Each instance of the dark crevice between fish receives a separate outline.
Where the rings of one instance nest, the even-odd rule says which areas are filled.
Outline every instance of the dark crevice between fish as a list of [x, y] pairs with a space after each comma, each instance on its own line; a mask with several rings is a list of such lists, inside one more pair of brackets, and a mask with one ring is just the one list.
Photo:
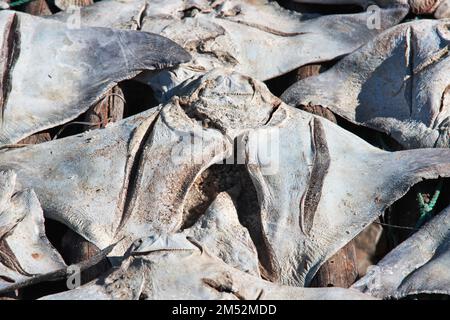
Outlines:
[[66, 263], [67, 263], [65, 258], [66, 254], [65, 254], [62, 240], [64, 236], [70, 229], [65, 225], [57, 221], [52, 219], [46, 218], [44, 223], [45, 231], [47, 238], [53, 246], [61, 255]]
[[146, 293], [142, 293], [139, 295], [139, 299], [137, 300], [148, 300], [149, 298], [147, 294]]
[[187, 3], [190, 5], [188, 5], [182, 10], [181, 11], [181, 15], [182, 13], [181, 19], [190, 18], [191, 18], [195, 17], [198, 13], [202, 12], [202, 10], [201, 6], [198, 6], [194, 3]]
[[[54, 0], [46, 0], [48, 6], [52, 14], [54, 14], [62, 11], [61, 10], [61, 9], [57, 7]], [[26, 5], [22, 5], [17, 8], [21, 11], [25, 9]]]
[[[86, 260], [86, 257], [81, 254], [88, 250], [92, 250], [89, 259], [100, 253], [99, 249], [61, 223], [47, 218], [45, 221], [45, 229], [47, 237], [52, 245], [61, 255], [63, 259], [68, 266]], [[67, 286], [67, 276], [65, 270], [60, 270], [46, 275], [39, 275], [36, 280], [23, 288], [19, 289], [19, 295], [21, 299], [32, 300], [45, 296], [69, 290]], [[104, 272], [110, 269], [110, 265], [107, 259], [103, 258], [98, 262], [91, 266], [89, 266], [81, 271], [81, 284], [84, 284], [96, 278]], [[67, 244], [68, 235], [73, 235], [72, 239]], [[82, 251], [81, 247], [85, 248]]]
[[386, 231], [387, 226], [378, 219], [376, 221], [368, 225], [355, 237], [353, 241], [355, 248], [355, 257], [358, 275], [355, 281], [356, 281], [366, 275], [369, 267], [378, 263], [386, 254], [390, 250], [389, 245], [389, 240]]
[[[29, 300], [33, 300], [43, 296], [60, 292], [67, 290], [66, 282], [63, 280], [59, 281], [55, 281], [35, 284], [18, 290], [21, 299]], [[50, 242], [61, 255], [64, 259], [64, 254], [61, 241], [64, 234], [69, 228], [62, 224], [54, 220], [46, 218], [45, 221], [45, 230], [47, 237]]]
[[[137, 81], [131, 80], [126, 80], [119, 83], [118, 86], [122, 91], [125, 104], [123, 118], [127, 118], [135, 115], [157, 106], [160, 104], [157, 101], [151, 88], [148, 86]], [[86, 122], [86, 111], [73, 120], [65, 124], [46, 130], [46, 132], [49, 132], [52, 139], [58, 138], [59, 139], [80, 134], [86, 131], [87, 128], [91, 125], [97, 125], [97, 123], [91, 123]], [[101, 102], [103, 98], [98, 101]], [[94, 105], [98, 103], [97, 101]]]
[[200, 174], [200, 175], [194, 182], [188, 192], [184, 203], [182, 223], [180, 229], [183, 230], [192, 227], [205, 212], [217, 196], [222, 191], [226, 191], [228, 186], [221, 178], [229, 173], [219, 165], [213, 165]]
[[408, 12], [408, 13], [399, 24], [401, 24], [417, 20], [428, 19], [432, 18], [433, 16], [433, 14], [416, 14], [411, 11]]
[[292, 0], [276, 0], [280, 5], [286, 9], [296, 11], [303, 13], [318, 14], [322, 15], [339, 14], [346, 14], [359, 13], [364, 12], [364, 8], [356, 5], [347, 4], [343, 5], [321, 4], [317, 4], [299, 3]]
[[[80, 263], [83, 261], [90, 259], [101, 251], [98, 247], [87, 240], [72, 230], [68, 229], [63, 236], [62, 240], [62, 256], [67, 265], [71, 265]], [[85, 284], [93, 280], [111, 268], [112, 266], [108, 259], [105, 258], [97, 264], [94, 265], [88, 268], [81, 273], [81, 285]]]
[[334, 114], [338, 125], [342, 128], [354, 134], [364, 140], [368, 143], [378, 148], [388, 151], [400, 151], [404, 149], [398, 142], [388, 135], [382, 132], [366, 127], [354, 124], [342, 117], [335, 113]]
[[[228, 159], [224, 159], [204, 170], [191, 186], [184, 201], [183, 220], [181, 230], [192, 227], [205, 212], [212, 203], [221, 192], [228, 192], [237, 208], [236, 201], [240, 195], [242, 188], [242, 176], [246, 170], [245, 165], [238, 158], [238, 151], [239, 143], [237, 137], [233, 142], [233, 153]], [[198, 121], [204, 121], [204, 118], [197, 118]]]
[[82, 133], [85, 132], [85, 128], [87, 124], [86, 122], [85, 124], [85, 113], [83, 113], [73, 120], [69, 122], [62, 125], [57, 126], [53, 128], [46, 130], [50, 135], [52, 140], [55, 139], [61, 139], [67, 137], [74, 136]]

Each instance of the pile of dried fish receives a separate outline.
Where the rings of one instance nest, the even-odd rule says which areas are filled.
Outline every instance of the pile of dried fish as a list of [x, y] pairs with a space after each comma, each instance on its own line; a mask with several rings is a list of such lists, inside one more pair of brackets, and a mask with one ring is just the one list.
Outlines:
[[[55, 1], [56, 7], [41, 0], [17, 7], [8, 1], [0, 3], [0, 111], [0, 299], [357, 299], [416, 298], [424, 294], [450, 295], [450, 235], [450, 148], [450, 1], [394, 0], [383, 1], [337, 0], [274, 1], [264, 0], [151, 0]], [[36, 286], [48, 288], [43, 294]]]

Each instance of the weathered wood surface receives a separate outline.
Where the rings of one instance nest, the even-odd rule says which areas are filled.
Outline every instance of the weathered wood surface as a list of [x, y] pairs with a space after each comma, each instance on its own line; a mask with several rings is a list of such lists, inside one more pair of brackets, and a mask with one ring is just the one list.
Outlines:
[[102, 128], [106, 127], [108, 123], [116, 122], [123, 119], [124, 113], [125, 103], [125, 99], [122, 91], [119, 86], [115, 86], [107, 92], [103, 99], [93, 106], [85, 113], [84, 117], [84, 121], [89, 124], [85, 125], [84, 129], [87, 130]]

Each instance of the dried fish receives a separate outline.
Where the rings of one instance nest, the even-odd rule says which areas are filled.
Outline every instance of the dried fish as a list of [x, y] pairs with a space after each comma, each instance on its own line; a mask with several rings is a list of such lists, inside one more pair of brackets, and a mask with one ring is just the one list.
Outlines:
[[[182, 223], [183, 200], [191, 184], [201, 172], [212, 164], [226, 157], [231, 147], [228, 141], [213, 129], [205, 130], [183, 112], [179, 105], [169, 104], [162, 109], [156, 108], [118, 123], [111, 124], [105, 130], [94, 130], [82, 135], [53, 141], [48, 143], [2, 152], [0, 168], [17, 168], [18, 179], [23, 186], [35, 188], [48, 217], [64, 223], [98, 247], [103, 248], [120, 239], [127, 238], [118, 245], [113, 253], [120, 255], [135, 239], [146, 235], [151, 230], [165, 231], [176, 230]], [[202, 137], [201, 145], [193, 153], [191, 139], [197, 139], [196, 134]]]
[[412, 295], [423, 294], [441, 294], [450, 295], [450, 269], [450, 207], [448, 207], [429, 222], [418, 231], [394, 249], [379, 262], [376, 266], [372, 266], [366, 275], [351, 287], [380, 298], [401, 298]]
[[[131, 15], [127, 12], [134, 10], [132, 21], [139, 21], [139, 29], [162, 35], [171, 39], [187, 50], [193, 57], [192, 61], [179, 67], [157, 73], [145, 73], [140, 76], [140, 80], [151, 85], [160, 101], [166, 102], [182, 88], [186, 82], [215, 68], [228, 67], [262, 81], [279, 76], [307, 64], [328, 61], [350, 53], [384, 30], [399, 23], [408, 12], [407, 6], [396, 5], [391, 7], [381, 8], [376, 17], [372, 11], [353, 14], [319, 16], [315, 14], [299, 13], [282, 8], [274, 1], [261, 0], [253, 1], [248, 0], [242, 1], [233, 0], [219, 1], [198, 0], [194, 1], [170, 0], [160, 0], [148, 1], [144, 11], [139, 11], [143, 3], [136, 0], [129, 0], [125, 2], [109, 0], [81, 9], [81, 23], [86, 25], [107, 26], [129, 25], [122, 20]], [[110, 16], [111, 8], [116, 8], [117, 15]], [[376, 25], [371, 24], [372, 19], [378, 19]], [[57, 19], [68, 19], [67, 14]]]
[[406, 148], [437, 147], [449, 147], [450, 91], [450, 58], [449, 54], [450, 36], [450, 20], [421, 20], [399, 25], [381, 34], [359, 50], [343, 59], [335, 66], [322, 74], [299, 81], [286, 90], [282, 97], [285, 102], [294, 106], [305, 105], [318, 105], [327, 108], [354, 123], [366, 126], [388, 134]]
[[45, 234], [43, 212], [36, 195], [33, 190], [20, 188], [16, 180], [16, 174], [12, 171], [2, 171], [0, 174], [0, 290], [4, 289], [12, 285], [17, 285], [30, 279], [38, 275], [44, 274], [65, 267], [65, 263], [60, 255], [53, 247], [48, 240]]
[[[160, 235], [181, 232], [184, 202], [191, 185], [206, 168], [232, 155], [233, 146], [237, 146], [236, 159], [246, 166], [258, 194], [259, 209], [251, 214], [247, 228], [251, 238], [257, 234], [263, 241], [255, 243], [262, 276], [278, 284], [298, 286], [308, 285], [320, 265], [352, 239], [413, 185], [422, 180], [450, 176], [450, 149], [413, 150], [392, 153], [379, 150], [327, 120], [288, 106], [271, 94], [263, 83], [229, 70], [213, 70], [184, 88], [183, 95], [166, 104], [100, 130], [39, 145], [0, 152], [0, 169], [15, 169], [21, 185], [35, 189], [48, 216], [58, 220], [101, 248], [124, 238], [112, 252], [111, 256], [121, 256], [131, 243], [150, 234]], [[229, 231], [211, 227], [207, 238], [198, 225], [183, 231], [207, 243], [216, 243], [220, 238], [231, 244]], [[225, 245], [212, 250], [232, 265], [243, 270], [251, 268], [240, 263], [228, 252]], [[250, 255], [251, 247], [247, 240], [236, 247]], [[210, 221], [213, 208], [198, 223]], [[226, 228], [239, 221], [227, 220]], [[244, 231], [242, 239], [248, 239]]]
[[81, 29], [70, 28], [61, 23], [10, 11], [0, 11], [0, 25], [3, 32], [0, 39], [1, 56], [0, 63], [0, 106], [1, 112], [0, 145], [14, 143], [31, 134], [72, 120], [96, 102], [112, 87], [121, 80], [132, 78], [144, 70], [158, 70], [170, 67], [189, 60], [189, 54], [173, 42], [160, 36], [142, 32], [114, 30], [101, 28]]
[[327, 300], [340, 299], [370, 299], [370, 296], [359, 293], [355, 290], [336, 288], [303, 288], [278, 286], [233, 268], [208, 252], [207, 248], [179, 234], [150, 237], [143, 239], [130, 250], [130, 256], [124, 260], [119, 269], [106, 276], [99, 282], [92, 282], [73, 290], [45, 297], [42, 299], [51, 300], [69, 299], [73, 300], [88, 299], [190, 299], [223, 299], [227, 300], [268, 299], [272, 300], [281, 299], [299, 299], [303, 300], [314, 299]]
[[185, 230], [186, 236], [193, 238], [197, 241], [208, 247], [211, 253], [219, 258], [232, 267], [256, 276], [260, 277], [257, 253], [255, 246], [247, 229], [243, 227], [239, 220], [237, 211], [233, 201], [233, 196], [228, 193], [224, 192], [218, 195], [214, 201], [206, 211], [198, 220], [195, 225]]

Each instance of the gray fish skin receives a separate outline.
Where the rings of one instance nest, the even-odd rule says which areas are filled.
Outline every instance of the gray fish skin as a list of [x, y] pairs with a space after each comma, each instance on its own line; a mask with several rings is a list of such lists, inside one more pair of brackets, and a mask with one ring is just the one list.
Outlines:
[[[369, 12], [352, 14], [321, 16], [293, 12], [280, 7], [277, 3], [263, 0], [253, 1], [238, 1], [228, 0], [219, 5], [207, 7], [199, 5], [198, 13], [190, 17], [159, 10], [153, 14], [150, 6], [143, 21], [142, 30], [158, 33], [170, 38], [188, 50], [193, 56], [192, 62], [181, 66], [177, 69], [159, 73], [154, 78], [152, 75], [141, 80], [152, 86], [160, 101], [165, 101], [178, 94], [179, 86], [183, 86], [185, 82], [215, 68], [225, 67], [232, 68], [241, 73], [263, 81], [285, 74], [303, 65], [332, 60], [350, 53], [384, 30], [400, 22], [408, 12], [405, 6], [393, 6], [380, 11], [380, 29], [370, 28], [368, 22], [373, 15]], [[169, 1], [173, 3], [181, 1]]]
[[[238, 72], [263, 81], [279, 76], [307, 64], [332, 60], [350, 53], [384, 30], [397, 24], [404, 18], [408, 11], [407, 5], [402, 3], [391, 3], [379, 10], [380, 26], [374, 29], [369, 23], [374, 14], [370, 11], [362, 13], [320, 16], [316, 14], [307, 14], [288, 10], [281, 7], [274, 1], [261, 0], [253, 1], [241, 1], [231, 0], [216, 2], [203, 0], [189, 1], [174, 0], [166, 1], [147, 1], [144, 11], [139, 11], [143, 4], [137, 0], [131, 0], [123, 2], [111, 0], [97, 3], [92, 6], [80, 9], [82, 25], [89, 25], [126, 28], [137, 27], [135, 22], [139, 21], [139, 30], [148, 31], [168, 37], [183, 47], [193, 55], [192, 61], [179, 67], [156, 73], [144, 73], [137, 78], [152, 87], [161, 102], [167, 102], [183, 88], [186, 83], [215, 68], [233, 68]], [[68, 19], [66, 14], [57, 19]], [[130, 17], [130, 23], [125, 23], [126, 17]], [[111, 15], [111, 11], [118, 13]], [[105, 14], [108, 18], [101, 18]]]
[[294, 106], [311, 104], [325, 107], [354, 123], [372, 128], [388, 134], [406, 148], [449, 147], [450, 91], [450, 62], [449, 49], [450, 41], [449, 20], [421, 20], [403, 24], [390, 29], [379, 35], [362, 48], [346, 57], [329, 70], [322, 74], [299, 81], [286, 90], [281, 97], [286, 103]]
[[79, 8], [70, 8], [66, 11], [61, 11], [45, 18], [68, 24], [78, 23], [84, 27], [104, 27], [120, 29], [127, 29], [134, 30], [140, 28], [139, 22], [140, 22], [142, 14], [146, 6], [146, 0], [102, 0], [91, 5]]
[[[270, 93], [266, 87], [258, 81], [229, 70], [215, 70], [195, 81], [185, 89], [180, 99], [189, 111], [206, 119], [233, 140], [243, 141], [243, 153], [236, 156], [246, 164], [258, 195], [260, 211], [254, 213], [253, 219], [262, 223], [253, 225], [250, 231], [262, 235], [266, 247], [258, 253], [266, 256], [264, 276], [274, 282], [286, 285], [301, 286], [309, 285], [319, 267], [330, 257], [375, 220], [391, 204], [407, 192], [409, 188], [423, 179], [431, 179], [450, 174], [450, 149], [414, 150], [390, 153], [375, 148], [359, 138], [328, 121], [284, 104]], [[274, 157], [258, 151], [258, 137], [273, 137], [279, 142]], [[264, 138], [259, 146], [264, 150]]]
[[107, 93], [117, 82], [131, 78], [145, 70], [158, 70], [170, 67], [189, 60], [190, 54], [170, 40], [157, 35], [142, 32], [96, 28], [88, 28], [72, 29], [61, 23], [10, 11], [1, 11], [0, 16], [0, 26], [5, 29], [9, 27], [11, 39], [0, 38], [0, 46], [7, 55], [9, 51], [11, 63], [2, 65], [0, 72], [7, 83], [3, 85], [2, 120], [0, 130], [0, 145], [13, 143], [36, 132], [70, 121], [85, 111]]
[[194, 239], [209, 248], [210, 252], [221, 259], [229, 265], [237, 269], [253, 275], [260, 278], [259, 263], [255, 246], [247, 229], [240, 223], [237, 210], [234, 203], [234, 197], [229, 193], [222, 191], [211, 204], [206, 211], [193, 226], [184, 231], [185, 235]]

